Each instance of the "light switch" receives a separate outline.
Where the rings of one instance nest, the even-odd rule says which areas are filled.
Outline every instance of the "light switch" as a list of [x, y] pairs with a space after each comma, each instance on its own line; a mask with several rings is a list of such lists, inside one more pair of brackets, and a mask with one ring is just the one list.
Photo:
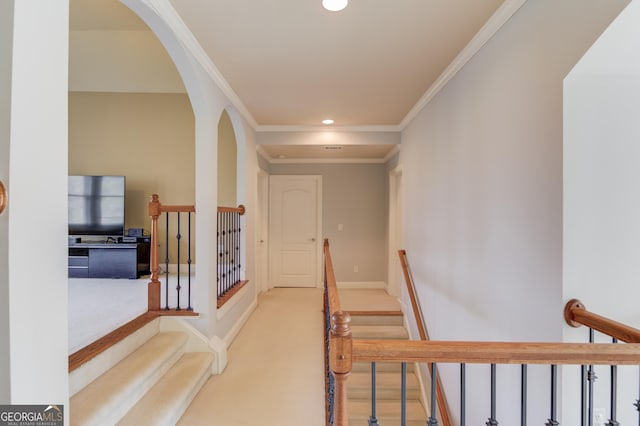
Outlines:
[[343, 231], [343, 224], [338, 224], [338, 231]]

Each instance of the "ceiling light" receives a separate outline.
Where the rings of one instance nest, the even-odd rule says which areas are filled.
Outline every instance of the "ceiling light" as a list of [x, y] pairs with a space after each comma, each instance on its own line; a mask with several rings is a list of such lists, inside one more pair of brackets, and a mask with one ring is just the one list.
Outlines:
[[322, 121], [323, 124], [328, 125], [335, 123], [333, 119], [326, 119]]
[[347, 6], [348, 2], [348, 0], [322, 0], [322, 4], [325, 9], [331, 11], [339, 11], [343, 9]]

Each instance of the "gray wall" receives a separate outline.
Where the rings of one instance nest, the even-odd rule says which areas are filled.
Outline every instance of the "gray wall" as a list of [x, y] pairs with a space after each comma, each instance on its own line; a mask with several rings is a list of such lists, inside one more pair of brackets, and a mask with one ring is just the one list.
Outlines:
[[[383, 164], [271, 164], [270, 173], [276, 175], [322, 175], [323, 195], [323, 236], [329, 239], [337, 282], [386, 282], [387, 270], [386, 248], [387, 240], [388, 190], [387, 172]], [[353, 272], [356, 264], [359, 272]], [[341, 223], [343, 230], [338, 230]]]
[[[455, 340], [560, 341], [562, 337], [562, 293], [563, 79], [600, 34], [626, 4], [626, 0], [537, 0], [526, 2], [519, 10], [420, 113], [403, 132], [401, 158], [405, 195], [404, 218], [404, 240], [420, 300], [432, 339]], [[471, 425], [486, 421], [489, 403], [487, 367], [472, 367], [467, 372], [473, 401], [468, 401], [467, 420]], [[499, 375], [508, 386], [499, 386], [498, 417], [501, 424], [517, 424], [519, 413], [517, 370], [504, 367]], [[548, 372], [530, 373], [530, 423], [543, 423], [548, 409]], [[457, 395], [458, 367], [443, 365], [441, 371], [447, 394]]]

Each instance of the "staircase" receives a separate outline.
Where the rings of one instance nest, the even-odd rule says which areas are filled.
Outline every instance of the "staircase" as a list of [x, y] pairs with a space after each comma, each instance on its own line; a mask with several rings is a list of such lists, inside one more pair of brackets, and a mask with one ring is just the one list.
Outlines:
[[[354, 339], [409, 339], [409, 335], [404, 325], [404, 320], [396, 299], [380, 290], [346, 290], [341, 289], [340, 293], [344, 308], [351, 313], [351, 329]], [[393, 426], [401, 424], [401, 363], [376, 363], [376, 370], [376, 416], [380, 425]], [[347, 383], [349, 426], [367, 426], [371, 413], [371, 364], [355, 362]], [[416, 369], [414, 363], [407, 363], [406, 389], [407, 393], [406, 410], [407, 426], [425, 426], [428, 417], [422, 401], [422, 395]]]
[[191, 352], [187, 350], [197, 347], [192, 341], [193, 337], [186, 331], [166, 331], [160, 325], [162, 317], [153, 321], [80, 367], [70, 373], [70, 425], [175, 425], [212, 372], [213, 356], [211, 352]]

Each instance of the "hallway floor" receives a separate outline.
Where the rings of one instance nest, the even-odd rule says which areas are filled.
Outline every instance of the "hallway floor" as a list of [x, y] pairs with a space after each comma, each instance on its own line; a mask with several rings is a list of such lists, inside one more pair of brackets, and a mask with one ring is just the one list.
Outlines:
[[214, 376], [209, 379], [180, 420], [179, 425], [238, 426], [321, 426], [325, 425], [324, 406], [323, 317], [323, 289], [275, 288], [260, 296], [258, 306], [228, 350], [228, 364], [223, 374]]

